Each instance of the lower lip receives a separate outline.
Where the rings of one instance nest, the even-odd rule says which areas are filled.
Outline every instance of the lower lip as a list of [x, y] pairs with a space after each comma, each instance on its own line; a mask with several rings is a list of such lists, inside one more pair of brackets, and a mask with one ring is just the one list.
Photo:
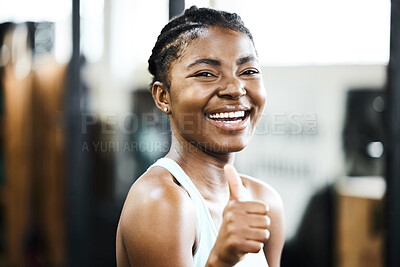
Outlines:
[[244, 130], [248, 125], [249, 124], [249, 120], [250, 114], [249, 114], [247, 115], [246, 115], [245, 119], [239, 122], [231, 123], [222, 121], [218, 121], [210, 119], [211, 118], [206, 117], [211, 123], [219, 128], [224, 131], [233, 132]]

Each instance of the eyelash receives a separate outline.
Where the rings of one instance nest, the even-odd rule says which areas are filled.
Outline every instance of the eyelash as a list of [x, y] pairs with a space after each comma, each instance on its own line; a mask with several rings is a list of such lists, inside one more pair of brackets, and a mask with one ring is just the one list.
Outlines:
[[258, 74], [259, 72], [259, 71], [254, 69], [250, 69], [248, 70], [247, 70], [241, 73], [241, 75], [249, 75]]
[[209, 72], [201, 72], [196, 74], [195, 73], [194, 77], [215, 77], [215, 75], [214, 75]]
[[[216, 76], [209, 72], [202, 72], [195, 74], [194, 77], [214, 77]], [[254, 69], [250, 69], [248, 70], [247, 70], [241, 73], [240, 75], [251, 75], [258, 74], [259, 72], [259, 71]]]

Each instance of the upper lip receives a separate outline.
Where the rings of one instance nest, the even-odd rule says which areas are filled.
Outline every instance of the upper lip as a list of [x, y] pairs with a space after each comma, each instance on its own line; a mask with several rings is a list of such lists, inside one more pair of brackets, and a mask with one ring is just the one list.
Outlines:
[[214, 109], [210, 111], [206, 111], [205, 114], [209, 114], [222, 113], [227, 112], [244, 111], [250, 111], [251, 109], [250, 107], [243, 105], [227, 105], [225, 106], [220, 108]]

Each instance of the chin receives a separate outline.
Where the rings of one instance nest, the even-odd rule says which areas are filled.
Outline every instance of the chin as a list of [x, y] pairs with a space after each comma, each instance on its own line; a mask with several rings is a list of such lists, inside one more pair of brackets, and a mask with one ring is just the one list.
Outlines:
[[219, 153], [217, 154], [224, 153], [231, 153], [238, 152], [242, 150], [247, 146], [248, 142], [242, 143], [244, 142], [232, 142], [222, 143], [214, 142], [216, 143], [211, 142], [206, 145], [202, 146], [205, 150], [214, 153]]

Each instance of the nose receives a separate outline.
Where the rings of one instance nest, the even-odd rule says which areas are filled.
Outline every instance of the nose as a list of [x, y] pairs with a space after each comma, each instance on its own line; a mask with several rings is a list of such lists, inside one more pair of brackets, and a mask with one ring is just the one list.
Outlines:
[[245, 85], [244, 82], [236, 78], [232, 77], [233, 78], [226, 79], [226, 83], [225, 84], [218, 92], [218, 96], [227, 98], [236, 99], [240, 98], [242, 96], [246, 95]]

